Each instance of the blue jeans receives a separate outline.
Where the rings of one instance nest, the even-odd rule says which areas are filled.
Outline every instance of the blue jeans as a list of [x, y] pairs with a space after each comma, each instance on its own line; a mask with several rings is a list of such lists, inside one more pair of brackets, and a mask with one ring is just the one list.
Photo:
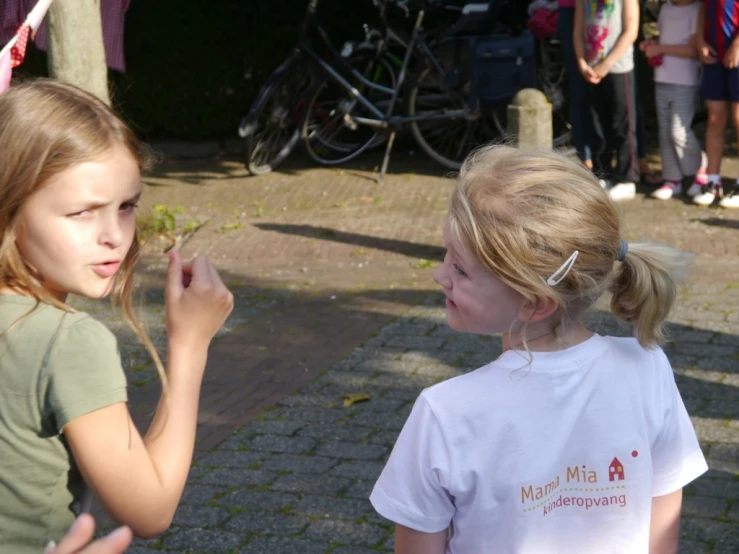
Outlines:
[[587, 84], [579, 70], [574, 50], [573, 38], [574, 22], [574, 8], [560, 8], [558, 22], [558, 37], [561, 43], [568, 80], [569, 108], [569, 120], [572, 128], [573, 142], [579, 156], [582, 160], [591, 160], [592, 116], [589, 105]]

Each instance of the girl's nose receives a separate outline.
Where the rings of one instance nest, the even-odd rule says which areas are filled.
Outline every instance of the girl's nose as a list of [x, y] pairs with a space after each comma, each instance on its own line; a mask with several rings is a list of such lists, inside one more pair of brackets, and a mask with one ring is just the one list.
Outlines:
[[452, 285], [452, 281], [448, 271], [447, 264], [443, 263], [436, 268], [435, 272], [434, 270], [433, 278], [436, 283], [445, 289], [449, 289]]
[[111, 247], [116, 248], [121, 245], [123, 238], [123, 232], [121, 223], [116, 216], [104, 222], [100, 239], [102, 243]]

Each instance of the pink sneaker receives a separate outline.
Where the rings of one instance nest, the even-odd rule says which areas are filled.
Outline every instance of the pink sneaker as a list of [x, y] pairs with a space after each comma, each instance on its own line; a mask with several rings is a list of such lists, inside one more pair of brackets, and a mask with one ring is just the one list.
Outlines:
[[693, 198], [698, 195], [702, 193], [704, 186], [708, 184], [708, 178], [705, 169], [701, 168], [695, 175], [694, 180], [692, 184], [689, 188], [686, 193], [689, 197]]
[[681, 191], [681, 184], [673, 181], [665, 181], [662, 186], [654, 191], [651, 195], [651, 197], [656, 199], [665, 200], [669, 199], [673, 197], [673, 195], [679, 195]]

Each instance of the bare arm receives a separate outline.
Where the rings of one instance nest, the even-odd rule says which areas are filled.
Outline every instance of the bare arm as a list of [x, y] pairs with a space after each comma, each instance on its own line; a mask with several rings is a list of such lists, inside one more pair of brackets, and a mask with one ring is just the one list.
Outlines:
[[150, 537], [160, 534], [170, 525], [184, 488], [191, 463], [194, 446], [200, 389], [210, 341], [232, 309], [233, 299], [213, 268], [204, 258], [196, 258], [191, 269], [191, 281], [186, 289], [183, 285], [183, 273], [178, 254], [174, 254], [176, 260], [170, 264], [166, 293], [168, 334], [169, 338], [167, 369], [169, 388], [167, 395], [161, 398], [148, 433], [142, 438], [133, 424], [126, 404], [118, 403], [74, 419], [64, 427], [63, 432], [83, 476], [107, 512], [116, 522], [128, 525], [137, 536]]
[[[697, 58], [697, 53], [695, 43], [695, 35], [693, 35], [689, 44], [681, 45], [671, 45], [655, 44], [656, 50], [656, 54], [651, 55], [666, 55], [684, 58]], [[647, 49], [647, 55], [650, 56], [649, 49]]]
[[678, 551], [680, 516], [682, 497], [682, 489], [664, 496], [654, 497], [652, 501], [650, 530], [649, 549], [649, 554], [674, 554]]
[[705, 20], [704, 5], [701, 1], [698, 12], [697, 21], [696, 46], [697, 56], [704, 65], [711, 65], [717, 63], [717, 55], [715, 49], [709, 44], [705, 42], [704, 30]]
[[[628, 50], [636, 41], [638, 36], [639, 18], [639, 5], [638, 0], [624, 0], [623, 4], [622, 25], [622, 32], [613, 47], [605, 58], [598, 66], [601, 66], [605, 72], [602, 76], [608, 73], [612, 67]], [[596, 73], [600, 73], [596, 68]]]
[[573, 29], [573, 44], [578, 67], [586, 82], [597, 85], [600, 79], [588, 64], [585, 57], [585, 48], [584, 35], [585, 35], [583, 6], [579, 0], [575, 4], [575, 9]]
[[575, 55], [579, 65], [580, 61], [585, 62], [585, 51], [584, 36], [585, 32], [584, 25], [584, 18], [583, 7], [580, 1], [575, 2], [574, 20], [573, 27], [573, 44]]
[[436, 533], [426, 533], [414, 530], [404, 526], [397, 524], [395, 538], [395, 554], [444, 554], [446, 551], [446, 544], [448, 531], [444, 530]]

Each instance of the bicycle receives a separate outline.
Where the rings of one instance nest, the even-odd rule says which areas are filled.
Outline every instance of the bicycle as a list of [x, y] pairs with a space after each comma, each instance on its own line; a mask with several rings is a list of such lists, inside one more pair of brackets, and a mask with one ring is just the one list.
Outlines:
[[[403, 125], [408, 124], [417, 143], [429, 156], [450, 169], [458, 169], [466, 155], [478, 145], [500, 138], [506, 129], [500, 120], [495, 121], [495, 111], [472, 97], [475, 84], [470, 53], [479, 38], [496, 31], [496, 1], [487, 4], [467, 5], [461, 9], [461, 17], [454, 26], [428, 43], [421, 27], [425, 10], [420, 10], [399, 73], [397, 86], [391, 89], [376, 86], [364, 80], [363, 84], [380, 97], [380, 101], [371, 101], [347, 81], [326, 60], [314, 59], [328, 77], [327, 82], [320, 84], [310, 97], [301, 128], [301, 136], [310, 155], [320, 164], [331, 165], [345, 162], [367, 149], [365, 141], [348, 139], [364, 126], [391, 133], [380, 175], [384, 175], [395, 134]], [[320, 96], [330, 88], [344, 90], [345, 98], [328, 102]], [[499, 34], [499, 44], [519, 44], [513, 50], [527, 43], [525, 38], [515, 39]], [[394, 109], [402, 90], [406, 99], [405, 115], [394, 114]], [[505, 106], [517, 90], [509, 90], [499, 95], [498, 106]], [[412, 57], [416, 66], [407, 88], [403, 84]], [[523, 81], [520, 88], [536, 85], [536, 77]], [[521, 50], [516, 63], [525, 67]], [[338, 144], [350, 146], [343, 149], [334, 147]]]
[[[393, 87], [395, 83], [394, 67], [386, 60], [378, 60], [378, 52], [367, 36], [362, 43], [346, 43], [340, 52], [335, 49], [316, 15], [319, 0], [310, 0], [301, 28], [298, 43], [292, 53], [273, 73], [262, 88], [239, 126], [238, 133], [243, 139], [243, 153], [245, 164], [252, 175], [261, 175], [274, 170], [292, 151], [299, 141], [299, 125], [303, 118], [303, 113], [307, 104], [305, 95], [326, 78], [319, 72], [319, 65], [314, 62], [320, 59], [311, 45], [312, 34], [317, 35], [332, 61], [341, 67], [344, 72], [363, 79], [369, 75], [372, 81]], [[380, 144], [384, 138], [374, 133], [367, 139], [368, 147]], [[337, 143], [336, 148], [345, 148]]]

